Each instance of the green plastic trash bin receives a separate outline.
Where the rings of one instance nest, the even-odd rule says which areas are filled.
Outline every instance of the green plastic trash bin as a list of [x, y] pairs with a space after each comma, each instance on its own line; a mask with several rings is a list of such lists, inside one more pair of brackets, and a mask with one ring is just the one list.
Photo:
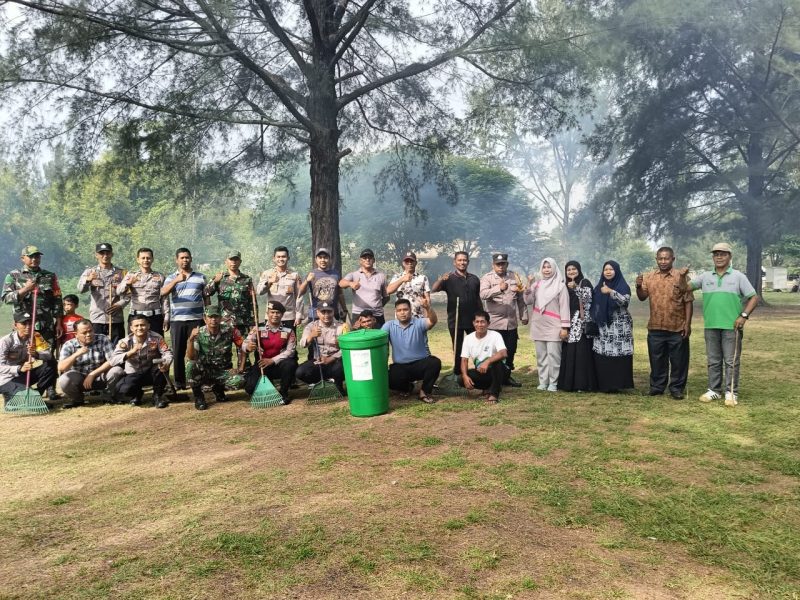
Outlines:
[[389, 409], [388, 370], [388, 332], [382, 330], [360, 329], [338, 337], [338, 342], [341, 349], [351, 415], [358, 417], [368, 417], [387, 413]]

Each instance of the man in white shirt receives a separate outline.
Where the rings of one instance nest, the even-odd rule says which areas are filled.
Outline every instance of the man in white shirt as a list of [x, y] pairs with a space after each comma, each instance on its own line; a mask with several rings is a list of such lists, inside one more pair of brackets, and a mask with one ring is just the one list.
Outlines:
[[489, 329], [490, 316], [485, 310], [477, 310], [473, 318], [474, 332], [467, 335], [464, 339], [461, 351], [461, 366], [462, 382], [465, 388], [485, 390], [484, 394], [487, 403], [493, 404], [498, 402], [505, 373], [504, 361], [507, 356], [507, 349], [500, 333]]

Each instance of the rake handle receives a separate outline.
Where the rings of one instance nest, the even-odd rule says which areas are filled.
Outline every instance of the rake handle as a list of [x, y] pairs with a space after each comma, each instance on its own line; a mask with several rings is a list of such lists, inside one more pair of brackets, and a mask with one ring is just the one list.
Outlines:
[[[32, 317], [31, 320], [31, 328], [29, 336], [28, 361], [32, 367], [33, 362], [31, 353], [35, 345], [35, 335], [36, 315], [38, 295], [38, 283], [33, 289]], [[26, 392], [30, 387], [31, 369], [29, 369], [26, 374]]]

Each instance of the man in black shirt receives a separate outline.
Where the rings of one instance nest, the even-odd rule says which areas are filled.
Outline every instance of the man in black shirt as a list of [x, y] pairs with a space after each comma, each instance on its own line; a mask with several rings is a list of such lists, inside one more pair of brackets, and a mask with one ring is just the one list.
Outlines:
[[[460, 251], [455, 253], [453, 263], [455, 271], [443, 274], [435, 281], [431, 288], [431, 292], [445, 291], [447, 299], [448, 328], [450, 332], [451, 340], [455, 340], [454, 373], [460, 374], [460, 357], [464, 336], [474, 331], [472, 323], [475, 312], [483, 307], [479, 296], [480, 286], [480, 279], [476, 276], [467, 272], [469, 264], [469, 256], [466, 252]], [[456, 308], [458, 304], [458, 328], [456, 332]]]

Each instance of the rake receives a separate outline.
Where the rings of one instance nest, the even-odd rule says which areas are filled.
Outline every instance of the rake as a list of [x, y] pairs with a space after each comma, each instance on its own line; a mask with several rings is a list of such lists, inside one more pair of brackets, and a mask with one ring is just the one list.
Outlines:
[[[5, 403], [4, 412], [17, 415], [38, 415], [48, 413], [49, 409], [38, 391], [31, 389], [30, 385], [31, 369], [26, 372], [26, 388], [17, 392]], [[33, 289], [33, 300], [32, 317], [30, 331], [30, 343], [34, 345], [35, 341], [36, 307], [37, 307], [38, 285]], [[32, 368], [32, 361], [29, 348], [28, 355], [28, 361]]]
[[[441, 377], [437, 384], [438, 390], [434, 389], [438, 393], [446, 396], [457, 397], [467, 397], [469, 393], [467, 389], [459, 385], [457, 372], [455, 371], [450, 374]], [[460, 298], [456, 296], [455, 334], [453, 340], [453, 348], [454, 364], [458, 364], [460, 357], [456, 356], [456, 349], [458, 334]]]
[[[283, 405], [284, 403], [282, 396], [274, 386], [268, 377], [265, 376], [263, 368], [261, 368], [261, 377], [250, 399], [250, 406], [254, 408], [268, 408]], [[261, 348], [258, 330], [258, 309], [254, 290], [251, 287], [251, 295], [255, 320], [256, 336], [256, 346], [257, 360], [260, 361], [261, 357]]]
[[334, 382], [326, 381], [322, 368], [320, 346], [315, 342], [316, 348], [317, 361], [319, 365], [320, 378], [319, 382], [310, 386], [311, 390], [308, 400], [308, 404], [322, 404], [331, 403], [343, 400], [344, 398]]

